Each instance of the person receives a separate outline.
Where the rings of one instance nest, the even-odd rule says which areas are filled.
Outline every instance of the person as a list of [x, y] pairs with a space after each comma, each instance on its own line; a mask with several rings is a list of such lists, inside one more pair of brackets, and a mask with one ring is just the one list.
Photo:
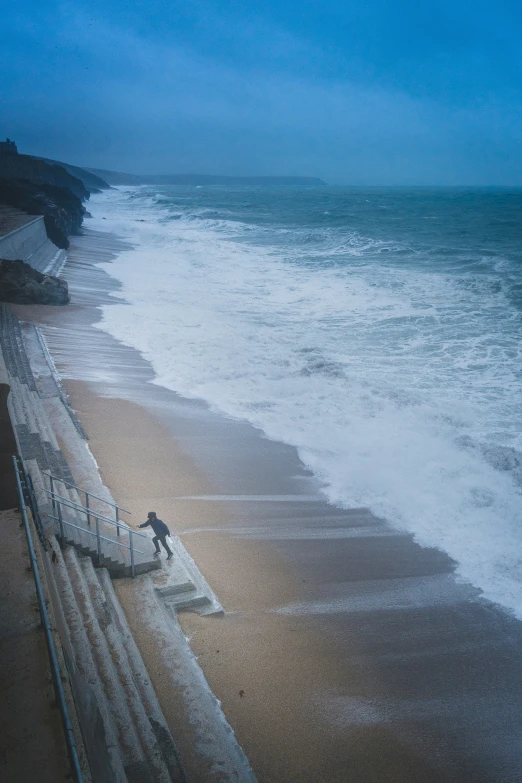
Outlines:
[[160, 556], [160, 551], [159, 542], [161, 542], [167, 553], [167, 560], [170, 560], [174, 556], [166, 541], [166, 537], [171, 535], [168, 527], [162, 520], [158, 519], [155, 512], [152, 511], [148, 513], [146, 522], [139, 525], [139, 528], [143, 528], [151, 526], [155, 534], [152, 540], [155, 546], [155, 551], [154, 556]]

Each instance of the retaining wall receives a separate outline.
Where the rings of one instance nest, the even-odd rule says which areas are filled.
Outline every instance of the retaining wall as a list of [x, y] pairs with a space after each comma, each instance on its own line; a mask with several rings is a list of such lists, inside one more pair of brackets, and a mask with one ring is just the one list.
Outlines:
[[1, 351], [0, 352], [0, 510], [15, 508], [18, 504], [15, 474], [13, 467], [12, 455], [17, 453], [17, 446], [9, 412], [7, 400], [10, 392], [10, 382]]
[[65, 258], [65, 251], [59, 249], [49, 239], [46, 232], [43, 216], [36, 216], [33, 220], [0, 237], [0, 258], [8, 260], [22, 260], [41, 272], [48, 272], [55, 273], [62, 264]]

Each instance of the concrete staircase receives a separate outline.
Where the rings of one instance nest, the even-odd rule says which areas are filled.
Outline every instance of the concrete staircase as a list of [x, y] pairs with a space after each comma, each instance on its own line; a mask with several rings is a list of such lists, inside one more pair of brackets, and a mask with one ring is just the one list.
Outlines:
[[[53, 403], [63, 407], [63, 414], [78, 439], [82, 434], [65, 408], [67, 402], [64, 391], [53, 387], [51, 375], [42, 376], [37, 366], [47, 367], [44, 351], [36, 357], [37, 380], [33, 374], [27, 357], [21, 325], [5, 306], [0, 306], [0, 347], [11, 391], [7, 402], [21, 457], [33, 483], [39, 514], [46, 529], [46, 551], [42, 550], [49, 593], [64, 662], [63, 677], [68, 675], [92, 777], [97, 783], [186, 783], [186, 775], [148, 673], [113, 588], [111, 577], [129, 575], [128, 532], [124, 527], [118, 540], [115, 526], [100, 518], [114, 512], [110, 499], [90, 498], [90, 509], [84, 508], [84, 494], [74, 486], [74, 478], [57, 438], [44, 403], [52, 395]], [[137, 573], [160, 568], [160, 564], [151, 557], [153, 549], [147, 537], [142, 537], [143, 545], [135, 550]], [[50, 473], [59, 478], [53, 480], [55, 493], [60, 495], [64, 536], [60, 547], [54, 533], [59, 531], [56, 525], [57, 505], [49, 501]], [[96, 515], [103, 540], [100, 559], [97, 551], [94, 519]], [[91, 513], [91, 526], [87, 520], [87, 513]]]
[[73, 665], [92, 690], [99, 712], [107, 758], [115, 782], [132, 783], [186, 783], [186, 777], [147, 671], [114, 591], [108, 571], [104, 568], [94, 569], [91, 558], [80, 555], [72, 546], [62, 550], [53, 541], [53, 568], [73, 651]]
[[73, 477], [65, 457], [59, 446], [41, 401], [26, 352], [20, 323], [5, 305], [0, 305], [0, 344], [12, 392], [8, 400], [11, 416], [21, 455], [26, 463], [33, 469], [33, 480], [41, 507], [47, 507], [47, 498], [42, 492], [44, 485], [41, 471], [49, 471], [72, 483]]
[[[53, 479], [55, 506], [48, 511], [48, 516], [54, 520], [57, 525], [57, 534], [61, 538], [63, 529], [63, 543], [72, 546], [82, 554], [88, 556], [96, 566], [106, 568], [112, 577], [132, 576], [161, 569], [161, 563], [152, 557], [153, 549], [147, 536], [137, 533], [124, 524], [117, 526], [109, 520], [110, 508], [103, 508], [104, 501], [90, 499], [90, 507], [86, 508], [79, 488]], [[132, 541], [134, 564], [134, 573], [132, 573], [131, 552], [131, 536]], [[50, 488], [49, 475], [44, 473], [43, 477]], [[98, 551], [97, 526], [100, 536], [100, 551]]]
[[[112, 577], [131, 575], [130, 534], [125, 527], [116, 528], [102, 518], [114, 512], [109, 501], [93, 499], [90, 526], [88, 522], [88, 511], [84, 507], [84, 498], [75, 486], [74, 478], [66, 458], [60, 447], [50, 421], [38, 386], [44, 390], [50, 386], [36, 382], [27, 357], [21, 324], [6, 306], [0, 306], [0, 344], [12, 392], [9, 396], [8, 403], [20, 453], [32, 478], [41, 515], [46, 528], [54, 526], [58, 533], [56, 508], [51, 507], [48, 492], [51, 487], [47, 472], [62, 481], [55, 481], [55, 490], [62, 498], [64, 542], [73, 546], [80, 552], [92, 558], [96, 565], [107, 567]], [[134, 568], [136, 574], [158, 569], [161, 565], [152, 557], [153, 549], [147, 537], [133, 536], [135, 545]], [[40, 362], [48, 368], [48, 380], [55, 388], [56, 399], [78, 429], [75, 419], [68, 408], [65, 394], [53, 374], [54, 368], [49, 366], [42, 341], [35, 340], [32, 349], [41, 351]], [[101, 546], [101, 557], [98, 556], [94, 518], [98, 514], [100, 534], [103, 538]], [[49, 397], [49, 391], [43, 391], [45, 396]]]
[[175, 556], [170, 562], [168, 567], [154, 574], [153, 582], [155, 594], [168, 612], [175, 615], [179, 612], [194, 611], [201, 615], [218, 615], [223, 613], [222, 607], [201, 573], [177, 537], [173, 537], [169, 544]]

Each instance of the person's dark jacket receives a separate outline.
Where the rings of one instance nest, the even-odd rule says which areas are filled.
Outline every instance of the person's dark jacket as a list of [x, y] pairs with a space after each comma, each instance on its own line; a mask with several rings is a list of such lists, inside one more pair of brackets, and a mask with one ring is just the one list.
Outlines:
[[165, 536], [170, 536], [170, 532], [168, 527], [161, 519], [156, 518], [154, 519], [149, 519], [144, 523], [138, 526], [140, 528], [144, 528], [148, 526], [151, 526], [156, 536], [164, 537]]

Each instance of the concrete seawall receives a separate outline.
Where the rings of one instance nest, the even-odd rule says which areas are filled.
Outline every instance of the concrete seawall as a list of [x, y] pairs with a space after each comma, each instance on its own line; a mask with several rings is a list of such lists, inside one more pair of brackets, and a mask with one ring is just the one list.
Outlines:
[[34, 268], [43, 273], [57, 274], [65, 259], [65, 251], [56, 247], [47, 236], [43, 216], [36, 216], [31, 220], [0, 237], [0, 258], [8, 260], [23, 260]]
[[13, 509], [18, 505], [18, 501], [12, 455], [17, 453], [17, 447], [7, 402], [10, 391], [10, 381], [1, 350], [0, 352], [0, 510]]

